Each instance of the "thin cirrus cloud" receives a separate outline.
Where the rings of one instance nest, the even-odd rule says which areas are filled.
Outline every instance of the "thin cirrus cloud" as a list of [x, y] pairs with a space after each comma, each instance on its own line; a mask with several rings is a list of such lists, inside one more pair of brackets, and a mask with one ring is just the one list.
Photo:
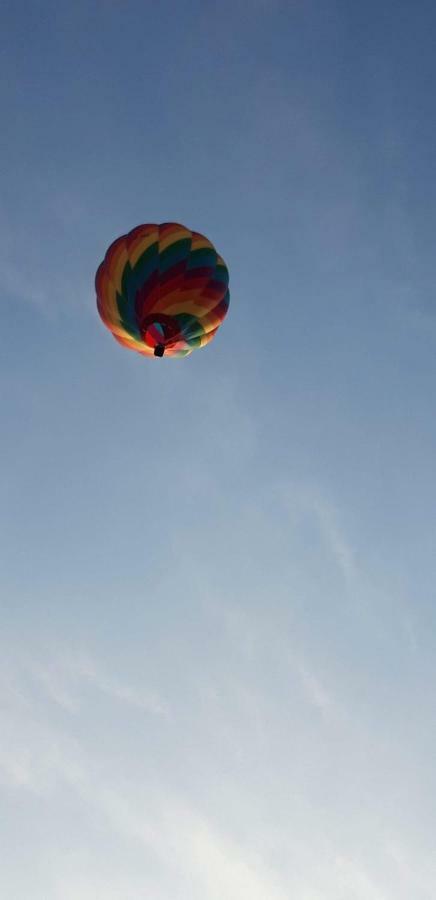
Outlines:
[[[109, 880], [126, 894], [154, 890], [157, 897], [182, 899], [189, 888], [192, 899], [227, 897], [231, 900], [281, 900], [291, 892], [298, 900], [348, 900], [392, 900], [394, 895], [406, 898], [398, 872], [403, 861], [398, 848], [405, 837], [400, 826], [385, 814], [376, 834], [383, 863], [376, 880], [367, 868], [366, 856], [369, 831], [362, 830], [360, 851], [354, 847], [353, 825], [348, 839], [342, 834], [342, 855], [336, 849], [344, 823], [330, 810], [330, 833], [324, 833], [324, 812], [317, 824], [317, 814], [304, 797], [304, 781], [310, 798], [310, 769], [330, 761], [332, 779], [349, 777], [359, 743], [371, 747], [363, 722], [356, 729], [356, 711], [339, 707], [330, 690], [309, 667], [307, 659], [284, 659], [282, 676], [293, 710], [287, 731], [281, 722], [287, 704], [272, 705], [268, 694], [250, 684], [249, 669], [233, 673], [233, 703], [219, 700], [226, 680], [212, 668], [207, 680], [219, 690], [215, 700], [209, 691], [210, 722], [203, 709], [201, 730], [192, 736], [198, 742], [198, 785], [192, 784], [189, 797], [173, 787], [174, 771], [165, 785], [164, 773], [143, 766], [129, 728], [123, 753], [113, 743], [113, 731], [122, 730], [126, 707], [141, 730], [144, 749], [151, 737], [150, 725], [163, 719], [137, 698], [145, 694], [133, 684], [127, 689], [112, 678], [109, 687], [96, 662], [64, 650], [65, 668], [55, 655], [38, 668], [32, 664], [8, 675], [3, 687], [4, 724], [0, 756], [4, 786], [34, 796], [44, 805], [66, 791], [76, 815], [82, 809], [89, 823], [99, 823], [93, 860], [85, 856], [84, 897], [92, 888], [98, 900], [104, 888], [100, 864], [101, 838], [118, 840], [121, 856], [135, 846], [129, 874]], [[236, 765], [265, 752], [276, 772], [271, 782], [267, 766], [255, 778], [251, 790], [243, 772], [233, 788], [231, 821], [226, 817], [227, 795]], [[84, 696], [90, 688], [106, 694], [109, 704], [98, 745], [89, 737]], [[71, 882], [62, 886], [57, 873], [61, 863], [67, 873], [69, 866], [60, 849], [45, 863], [47, 882], [57, 886], [45, 898], [71, 898], [71, 883], [80, 889], [77, 871], [71, 871]], [[309, 744], [297, 751], [295, 738], [303, 725], [303, 704], [309, 704], [319, 716], [317, 741], [324, 741], [324, 752], [319, 756]], [[292, 791], [294, 811], [284, 829], [278, 829], [270, 813], [276, 791]], [[229, 660], [246, 626], [237, 612], [223, 616]], [[257, 663], [268, 635], [261, 623], [249, 616], [253, 636], [247, 661]], [[186, 756], [185, 732], [193, 723], [178, 716], [170, 727], [175, 749], [174, 765], [179, 752]], [[405, 864], [407, 890], [426, 890], [433, 875], [414, 877]], [[217, 760], [224, 752], [230, 784], [223, 782], [221, 807]], [[212, 724], [220, 744], [218, 756], [206, 754]], [[344, 752], [339, 753], [338, 770], [330, 755], [336, 741], [345, 742]], [[191, 695], [195, 716], [204, 693], [200, 682], [197, 696]], [[74, 834], [78, 852], [84, 853], [85, 835]], [[75, 696], [53, 689], [64, 680]], [[371, 775], [371, 768], [362, 770], [362, 785]], [[202, 769], [207, 778], [207, 791], [201, 790]], [[389, 849], [384, 848], [386, 833], [391, 834]]]
[[69, 711], [74, 712], [80, 707], [81, 697], [85, 691], [90, 689], [106, 694], [109, 698], [120, 701], [128, 706], [156, 715], [168, 715], [168, 711], [164, 703], [153, 693], [139, 692], [134, 688], [121, 682], [106, 673], [98, 663], [84, 657], [67, 657], [60, 660], [54, 660], [50, 666], [29, 664], [34, 679], [40, 682], [50, 698]]

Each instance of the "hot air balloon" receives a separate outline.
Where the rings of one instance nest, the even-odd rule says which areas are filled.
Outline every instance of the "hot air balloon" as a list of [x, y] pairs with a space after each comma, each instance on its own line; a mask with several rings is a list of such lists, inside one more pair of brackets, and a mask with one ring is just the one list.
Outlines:
[[112, 243], [97, 271], [95, 280], [98, 312], [104, 323], [119, 343], [146, 356], [164, 356], [183, 357], [212, 340], [226, 315], [229, 303], [228, 272], [226, 265], [209, 240], [202, 235], [176, 223], [142, 224]]

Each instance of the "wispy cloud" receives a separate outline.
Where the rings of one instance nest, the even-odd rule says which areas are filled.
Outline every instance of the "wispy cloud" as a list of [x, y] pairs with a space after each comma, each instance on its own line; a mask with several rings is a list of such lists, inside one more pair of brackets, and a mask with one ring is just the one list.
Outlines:
[[62, 659], [56, 657], [49, 662], [41, 663], [28, 662], [28, 667], [34, 678], [40, 683], [51, 699], [65, 709], [71, 712], [77, 711], [83, 698], [83, 691], [88, 687], [98, 691], [120, 702], [153, 715], [168, 716], [168, 709], [165, 703], [152, 691], [141, 690], [118, 679], [112, 675], [108, 675], [102, 667], [96, 661], [84, 656], [76, 656], [66, 653]]
[[86, 768], [83, 742], [72, 733], [67, 721], [56, 722], [51, 710], [51, 703], [76, 720], [86, 702], [86, 691], [95, 690], [104, 694], [116, 704], [129, 707], [149, 715], [167, 717], [168, 709], [153, 692], [147, 693], [105, 674], [101, 667], [90, 659], [66, 653], [62, 660], [57, 656], [42, 662], [24, 656], [15, 664], [15, 671], [4, 665], [0, 680], [0, 701], [2, 709], [2, 727], [0, 733], [0, 778], [6, 785], [41, 793], [59, 780], [80, 786], [86, 779]]
[[346, 582], [350, 584], [359, 574], [356, 562], [356, 554], [349, 537], [340, 522], [340, 517], [336, 506], [324, 496], [321, 490], [314, 485], [292, 485], [286, 484], [280, 486], [279, 493], [284, 500], [291, 516], [297, 527], [301, 516], [312, 516], [315, 521], [324, 544], [330, 553], [337, 567]]
[[339, 525], [337, 515], [332, 506], [328, 504], [319, 497], [312, 497], [309, 501], [309, 506], [317, 516], [321, 531], [324, 536], [327, 545], [330, 549], [338, 567], [347, 581], [351, 581], [356, 576], [357, 572], [355, 561], [355, 555], [347, 537]]
[[79, 785], [83, 780], [85, 772], [82, 751], [80, 743], [48, 723], [40, 723], [32, 712], [25, 715], [9, 713], [2, 716], [2, 731], [0, 739], [0, 780], [8, 787], [24, 789], [37, 794], [43, 794], [60, 782], [72, 785]]
[[304, 693], [310, 704], [320, 711], [324, 717], [329, 717], [338, 715], [339, 705], [330, 692], [317, 675], [309, 669], [306, 663], [297, 661], [295, 664], [296, 671], [300, 680]]
[[144, 806], [138, 796], [134, 802], [111, 790], [103, 792], [99, 801], [115, 828], [126, 837], [140, 841], [155, 853], [162, 863], [169, 865], [183, 882], [191, 885], [191, 896], [211, 900], [261, 900], [288, 900], [277, 875], [260, 857], [242, 847], [228, 837], [219, 833], [207, 819], [191, 807], [173, 801], [165, 801], [156, 808], [148, 804]]

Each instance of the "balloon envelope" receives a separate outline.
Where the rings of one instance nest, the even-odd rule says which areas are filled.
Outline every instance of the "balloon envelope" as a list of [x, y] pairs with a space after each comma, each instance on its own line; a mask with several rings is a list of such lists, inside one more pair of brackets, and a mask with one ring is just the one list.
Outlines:
[[185, 356], [212, 340], [225, 317], [229, 306], [228, 269], [208, 238], [177, 223], [140, 225], [112, 243], [96, 273], [97, 304], [100, 317], [119, 343], [146, 356]]

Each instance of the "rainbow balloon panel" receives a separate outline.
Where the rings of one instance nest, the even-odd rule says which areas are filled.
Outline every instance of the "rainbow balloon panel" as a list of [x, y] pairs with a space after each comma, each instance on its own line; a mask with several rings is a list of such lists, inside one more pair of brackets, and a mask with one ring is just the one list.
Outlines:
[[146, 356], [164, 356], [183, 357], [212, 340], [227, 314], [230, 296], [228, 287], [229, 277], [226, 265], [207, 238], [176, 223], [140, 225], [112, 243], [97, 271], [95, 280], [98, 310], [102, 320], [120, 344]]

